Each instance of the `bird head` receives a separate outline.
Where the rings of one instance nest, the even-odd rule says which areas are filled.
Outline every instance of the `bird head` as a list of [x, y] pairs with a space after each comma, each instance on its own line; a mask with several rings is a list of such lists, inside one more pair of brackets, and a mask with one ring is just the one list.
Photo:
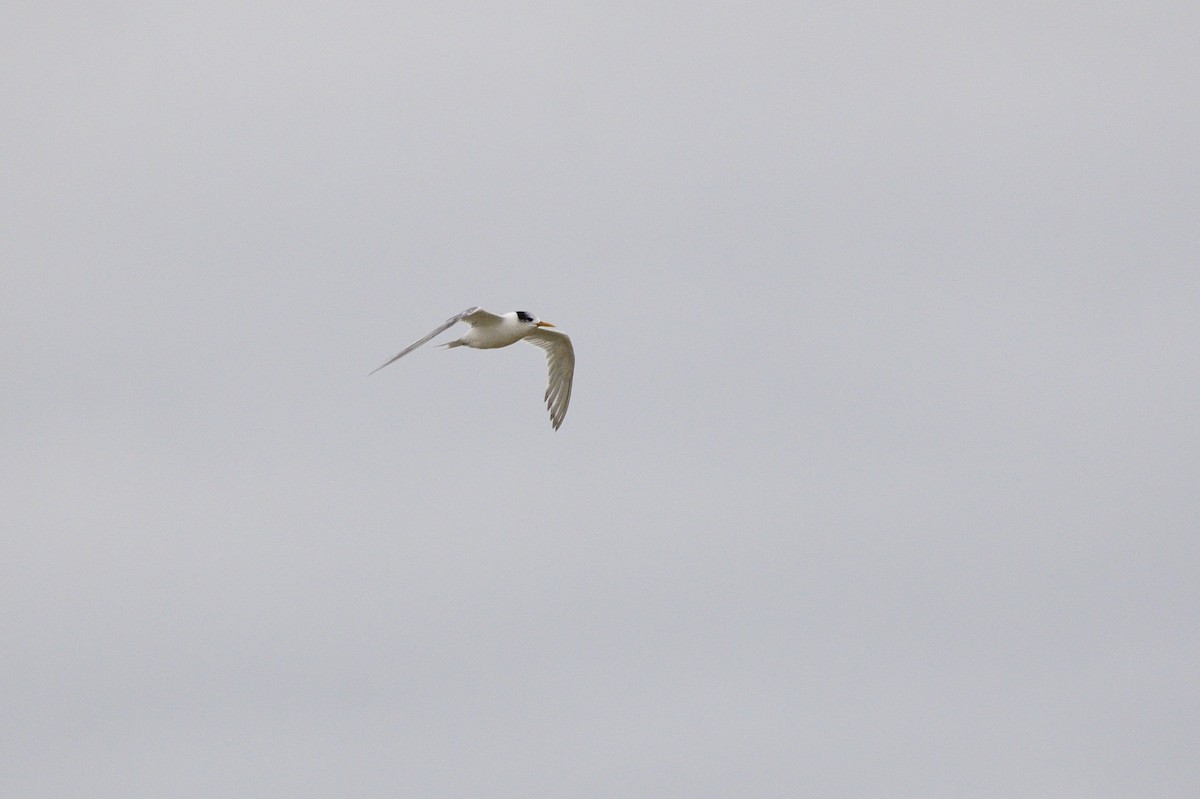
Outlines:
[[534, 316], [525, 311], [517, 311], [516, 316], [519, 321], [534, 327], [556, 327], [552, 324], [538, 319]]

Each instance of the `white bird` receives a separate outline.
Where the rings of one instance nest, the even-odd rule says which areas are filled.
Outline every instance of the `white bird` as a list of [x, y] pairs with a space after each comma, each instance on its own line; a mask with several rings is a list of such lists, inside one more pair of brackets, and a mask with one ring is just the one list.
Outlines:
[[471, 307], [452, 317], [423, 337], [407, 347], [372, 372], [376, 372], [418, 348], [460, 321], [468, 323], [470, 328], [463, 337], [439, 346], [450, 348], [464, 346], [480, 349], [502, 348], [523, 340], [540, 347], [546, 352], [548, 368], [548, 385], [544, 396], [555, 431], [560, 427], [568, 407], [571, 395], [575, 357], [569, 336], [556, 330], [546, 329], [556, 327], [523, 311], [518, 311], [497, 315], [477, 307]]

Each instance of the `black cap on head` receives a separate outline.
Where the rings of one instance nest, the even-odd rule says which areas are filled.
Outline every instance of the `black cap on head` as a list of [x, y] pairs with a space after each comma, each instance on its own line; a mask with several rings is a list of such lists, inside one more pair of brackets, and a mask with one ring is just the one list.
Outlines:
[[534, 317], [527, 312], [523, 311], [517, 311], [516, 315], [519, 321], [527, 323], [531, 323], [534, 321]]

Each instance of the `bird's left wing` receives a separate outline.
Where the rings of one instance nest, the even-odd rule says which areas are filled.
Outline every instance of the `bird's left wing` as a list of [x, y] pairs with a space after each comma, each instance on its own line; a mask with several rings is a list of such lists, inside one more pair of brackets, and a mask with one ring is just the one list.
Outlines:
[[466, 320], [474, 322], [477, 315], [485, 314], [489, 316], [494, 316], [478, 307], [471, 307], [457, 314], [449, 319], [422, 338], [408, 346], [369, 374], [373, 374], [426, 343], [458, 322]]
[[546, 351], [548, 370], [548, 384], [545, 394], [545, 399], [551, 418], [553, 428], [557, 430], [560, 426], [567, 410], [571, 396], [575, 358], [572, 343], [566, 334], [542, 327], [533, 329], [523, 340], [540, 347]]

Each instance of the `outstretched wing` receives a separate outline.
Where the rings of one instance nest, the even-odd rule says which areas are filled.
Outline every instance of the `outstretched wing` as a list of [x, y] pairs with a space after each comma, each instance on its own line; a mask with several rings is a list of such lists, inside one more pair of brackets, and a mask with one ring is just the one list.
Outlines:
[[482, 322], [497, 320], [501, 318], [478, 307], [471, 307], [457, 314], [449, 319], [422, 338], [410, 345], [369, 374], [373, 374], [431, 340], [460, 321], [466, 321], [473, 325]]
[[575, 361], [573, 347], [569, 338], [566, 334], [546, 328], [536, 328], [522, 339], [546, 350], [548, 370], [548, 384], [545, 394], [545, 399], [550, 415], [553, 427], [556, 431], [561, 425], [570, 401]]

